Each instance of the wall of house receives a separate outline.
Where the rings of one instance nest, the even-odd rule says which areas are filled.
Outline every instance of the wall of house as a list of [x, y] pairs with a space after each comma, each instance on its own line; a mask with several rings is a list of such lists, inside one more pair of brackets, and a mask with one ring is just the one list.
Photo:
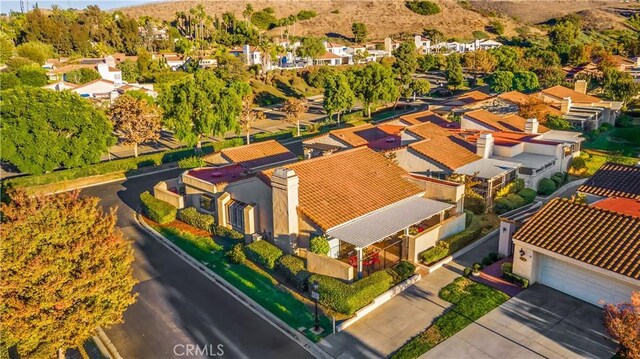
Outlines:
[[298, 225], [297, 248], [308, 248], [310, 239], [316, 236], [321, 235], [325, 232], [319, 227], [310, 219], [302, 213], [298, 212]]
[[[181, 176], [181, 181], [185, 186], [187, 193], [201, 193], [203, 192], [213, 194], [217, 192], [214, 184], [210, 183], [188, 175], [186, 173]], [[189, 187], [192, 187], [193, 192], [189, 192]]]
[[272, 200], [272, 195], [271, 188], [261, 180], [256, 177], [232, 183], [227, 185], [225, 192], [230, 194], [231, 198], [238, 201], [253, 205], [254, 233], [266, 233], [268, 237], [273, 233]]
[[[418, 136], [410, 133], [406, 131], [402, 131], [401, 136], [401, 146], [404, 146], [411, 143], [418, 141], [422, 139]], [[400, 125], [404, 125], [401, 121]]]
[[511, 146], [507, 146], [495, 145], [494, 143], [493, 150], [493, 156], [508, 157], [512, 157], [521, 153], [524, 151], [524, 144], [522, 143], [518, 143], [516, 144]]
[[344, 143], [337, 140], [333, 138], [329, 135], [325, 135], [314, 139], [307, 142], [308, 143], [319, 143], [333, 146], [337, 146], [344, 149], [348, 148], [352, 148]]
[[320, 255], [307, 251], [303, 251], [306, 253], [307, 265], [306, 269], [310, 272], [329, 276], [351, 282], [354, 278], [354, 273], [355, 271], [353, 267], [347, 263], [340, 261], [324, 255]]
[[512, 222], [508, 222], [503, 220], [501, 221], [499, 239], [498, 253], [504, 256], [508, 256], [512, 254], [511, 252], [512, 236], [516, 229], [516, 224]]
[[460, 215], [448, 219], [421, 233], [417, 236], [409, 238], [408, 253], [408, 259], [414, 262], [418, 262], [420, 253], [429, 248], [434, 247], [437, 241], [464, 230], [466, 215], [463, 211]]
[[456, 203], [456, 213], [462, 212], [463, 208], [464, 188], [464, 184], [456, 184], [452, 182], [447, 182], [435, 179], [424, 179], [408, 178], [408, 180], [421, 187], [424, 188], [425, 192], [424, 197], [444, 201], [448, 201]]
[[[536, 282], [538, 278], [538, 267], [541, 255], [529, 248], [523, 248], [522, 243], [514, 239], [513, 268], [513, 273], [529, 280], [529, 284], [532, 284]], [[520, 257], [520, 250], [524, 249], [524, 256]]]
[[465, 116], [463, 116], [461, 120], [461, 129], [466, 130], [494, 130], [488, 126], [483, 125], [476, 122], [470, 119]]
[[426, 173], [431, 172], [439, 173], [443, 172], [448, 173], [451, 171], [430, 161], [413, 150], [409, 148], [401, 148], [401, 149], [394, 151], [396, 158], [395, 158], [397, 165], [409, 172], [420, 173]]
[[162, 181], [155, 185], [153, 189], [153, 194], [156, 198], [166, 202], [170, 204], [179, 209], [185, 208], [185, 196], [180, 195], [176, 193], [169, 191], [169, 188], [178, 188], [179, 186], [177, 179], [169, 179], [171, 180]]

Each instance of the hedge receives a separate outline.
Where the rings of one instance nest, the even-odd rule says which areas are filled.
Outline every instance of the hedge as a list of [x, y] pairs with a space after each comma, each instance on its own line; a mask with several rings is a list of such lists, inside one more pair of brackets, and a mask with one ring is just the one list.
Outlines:
[[538, 188], [538, 194], [543, 195], [549, 195], [553, 193], [556, 189], [557, 188], [556, 183], [552, 180], [547, 178], [543, 178], [539, 183]]
[[198, 212], [195, 207], [189, 207], [178, 211], [177, 218], [182, 221], [196, 228], [211, 232], [213, 231], [213, 227], [215, 223], [215, 218], [211, 215], [206, 214]]
[[178, 163], [178, 167], [184, 169], [189, 169], [203, 167], [207, 164], [206, 163], [201, 157], [196, 156], [192, 156], [179, 160]]
[[304, 260], [298, 257], [289, 254], [285, 254], [279, 258], [276, 262], [275, 269], [298, 288], [305, 291], [307, 281], [311, 273], [306, 270]]
[[279, 258], [284, 254], [279, 248], [268, 242], [263, 240], [260, 240], [245, 246], [244, 250], [246, 255], [249, 259], [256, 263], [260, 264], [269, 269], [274, 269], [276, 261]]
[[327, 240], [324, 236], [316, 236], [310, 240], [309, 246], [309, 250], [314, 253], [322, 255], [328, 255], [328, 254], [330, 250], [330, 246]]
[[523, 288], [528, 288], [529, 284], [529, 280], [513, 273], [511, 272], [503, 272], [503, 273], [502, 277], [511, 282], [519, 285]]
[[510, 194], [506, 197], [512, 204], [513, 206], [512, 210], [523, 206], [527, 203], [526, 202], [523, 198], [516, 194], [512, 194], [514, 193]]
[[499, 190], [497, 191], [496, 196], [499, 197], [504, 197], [510, 194], [517, 193], [523, 189], [525, 184], [523, 179], [516, 179], [511, 182]]
[[438, 241], [437, 245], [443, 248], [448, 249], [449, 253], [453, 253], [460, 249], [464, 247], [476, 239], [481, 234], [482, 228], [479, 224], [476, 226], [472, 225], [462, 231], [458, 233], [448, 237], [442, 240]]
[[141, 204], [144, 214], [148, 216], [152, 220], [158, 223], [162, 224], [170, 222], [176, 219], [176, 215], [177, 211], [176, 207], [164, 201], [160, 200], [156, 198], [147, 191], [144, 191], [140, 196]]
[[513, 264], [510, 262], [506, 262], [501, 265], [501, 270], [504, 276], [505, 273], [512, 273]]
[[[121, 172], [134, 171], [145, 167], [156, 166], [167, 163], [178, 161], [185, 158], [195, 156], [195, 148], [189, 148], [187, 149], [180, 149], [128, 158], [102, 162], [95, 164], [77, 168], [65, 169], [39, 175], [34, 175], [24, 176], [3, 180], [3, 185], [8, 185], [14, 187], [29, 187], [49, 184], [59, 182], [73, 180], [86, 177]], [[232, 139], [202, 146], [202, 152], [206, 154], [214, 152], [226, 148], [238, 146], [243, 144], [243, 140], [239, 138]]]
[[407, 279], [412, 276], [415, 272], [416, 266], [410, 262], [406, 260], [402, 260], [402, 261], [391, 269], [393, 271], [397, 274], [398, 278], [394, 282], [399, 283]]
[[245, 238], [244, 234], [241, 233], [235, 230], [222, 226], [216, 226], [215, 229], [214, 234], [215, 234], [221, 237], [228, 238], [236, 240], [241, 240]]
[[448, 256], [450, 252], [445, 248], [437, 245], [424, 251], [420, 254], [420, 258], [422, 262], [426, 265], [430, 265]]
[[537, 195], [536, 191], [530, 188], [524, 188], [524, 189], [518, 192], [517, 194], [524, 199], [527, 204], [532, 203]]
[[243, 245], [239, 243], [233, 246], [232, 249], [227, 252], [226, 251], [226, 256], [229, 261], [233, 263], [241, 263], [245, 261], [246, 257], [243, 250]]
[[486, 209], [486, 205], [485, 200], [483, 197], [479, 196], [467, 196], [469, 195], [465, 196], [464, 205], [464, 209], [469, 210], [476, 214], [481, 214], [485, 213]]
[[474, 215], [476, 215], [470, 210], [464, 209], [464, 213], [466, 214], [465, 221], [465, 228], [469, 226], [472, 223]]

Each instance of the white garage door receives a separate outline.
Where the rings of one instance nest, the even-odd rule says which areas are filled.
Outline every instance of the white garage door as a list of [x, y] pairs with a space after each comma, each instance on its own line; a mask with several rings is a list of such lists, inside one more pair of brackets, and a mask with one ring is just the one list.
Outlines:
[[542, 254], [542, 263], [540, 279], [540, 283], [599, 306], [601, 300], [607, 303], [618, 303], [628, 301], [631, 295], [632, 290], [640, 291], [640, 287], [634, 287], [629, 284], [622, 283], [603, 275], [553, 258]]

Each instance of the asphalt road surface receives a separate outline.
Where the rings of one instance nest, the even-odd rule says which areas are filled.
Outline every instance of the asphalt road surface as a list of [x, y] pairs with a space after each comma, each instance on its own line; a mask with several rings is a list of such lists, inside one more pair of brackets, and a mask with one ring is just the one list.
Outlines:
[[[118, 205], [118, 225], [126, 236], [134, 241], [135, 260], [134, 265], [134, 275], [139, 281], [134, 290], [139, 294], [138, 301], [124, 313], [124, 323], [104, 330], [123, 358], [211, 358], [220, 353], [218, 345], [222, 345], [223, 358], [312, 358], [309, 353], [288, 337], [239, 302], [152, 237], [136, 226], [132, 211], [138, 206], [140, 193], [151, 188], [158, 181], [176, 177], [181, 170], [177, 170], [84, 189], [81, 194], [100, 197], [102, 205], [106, 208]], [[197, 346], [209, 353], [187, 353], [188, 345]]]

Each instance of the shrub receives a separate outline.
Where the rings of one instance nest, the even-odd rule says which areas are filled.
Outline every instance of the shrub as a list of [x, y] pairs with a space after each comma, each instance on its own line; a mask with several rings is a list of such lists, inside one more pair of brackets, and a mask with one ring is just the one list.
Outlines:
[[546, 178], [544, 178], [539, 182], [538, 189], [538, 194], [543, 195], [549, 195], [555, 191], [556, 190], [556, 186], [555, 182], [550, 179]]
[[472, 222], [473, 220], [474, 214], [472, 211], [465, 209], [464, 212], [466, 214], [465, 221], [465, 228], [469, 226]]
[[407, 279], [412, 276], [415, 272], [416, 267], [415, 266], [415, 265], [406, 260], [402, 260], [401, 262], [391, 269], [398, 275], [398, 279], [394, 282], [398, 283], [403, 281]]
[[405, 4], [406, 7], [415, 13], [422, 15], [431, 15], [438, 14], [441, 10], [439, 6], [435, 3], [430, 1], [420, 0], [412, 0], [410, 1], [406, 1]]
[[296, 16], [298, 20], [307, 20], [317, 16], [317, 14], [315, 11], [311, 10], [302, 10], [298, 12]]
[[309, 249], [312, 252], [318, 254], [324, 255], [328, 255], [330, 248], [329, 242], [327, 240], [324, 236], [316, 236], [310, 240]]
[[559, 173], [555, 173], [552, 177], [551, 175], [551, 180], [553, 180], [555, 182], [556, 186], [556, 188], [558, 188], [564, 184], [565, 180], [565, 176], [563, 173], [557, 172]]
[[577, 157], [572, 159], [571, 168], [572, 169], [575, 171], [580, 171], [587, 168], [586, 162], [585, 158], [581, 157]]
[[275, 269], [279, 272], [288, 280], [298, 288], [304, 290], [308, 279], [311, 273], [306, 270], [304, 260], [298, 257], [289, 254], [285, 254], [276, 261], [276, 265]]
[[179, 169], [180, 168], [185, 169], [189, 169], [203, 167], [206, 165], [205, 161], [200, 157], [195, 156], [191, 156], [183, 159], [178, 162]]
[[515, 180], [511, 182], [499, 190], [497, 191], [496, 196], [499, 197], [506, 197], [508, 194], [517, 193], [523, 189], [524, 189], [524, 180], [520, 179], [515, 179]]
[[483, 268], [482, 264], [475, 262], [472, 266], [473, 272], [476, 273], [482, 269], [483, 269]]
[[231, 262], [234, 263], [243, 263], [246, 258], [246, 256], [243, 250], [244, 249], [242, 244], [238, 243], [233, 246], [231, 250], [229, 250], [226, 254], [227, 259]]
[[534, 201], [537, 194], [535, 190], [528, 188], [526, 188], [517, 193], [519, 196], [523, 198], [526, 204], [532, 203]]
[[237, 240], [242, 240], [246, 237], [241, 233], [235, 230], [225, 227], [221, 226], [217, 226], [216, 228], [215, 226], [215, 234], [221, 237]]
[[501, 265], [501, 269], [503, 274], [508, 273], [512, 273], [513, 264], [510, 262], [506, 262]]
[[486, 209], [486, 205], [485, 200], [483, 197], [479, 196], [465, 196], [464, 205], [464, 209], [467, 209], [471, 211], [476, 214], [481, 214], [485, 213]]
[[488, 256], [491, 260], [493, 264], [499, 260], [499, 256], [498, 253], [494, 252], [490, 252]]
[[352, 284], [347, 284], [337, 279], [322, 275], [315, 274], [309, 277], [308, 282], [311, 283], [317, 281], [319, 285], [320, 303], [342, 314], [351, 315], [358, 310], [372, 302], [377, 296], [383, 293], [393, 285], [393, 276], [388, 270], [376, 272], [367, 277]]
[[214, 216], [198, 212], [194, 207], [190, 207], [180, 210], [177, 215], [178, 219], [196, 228], [212, 232], [215, 221]]
[[177, 211], [176, 207], [164, 201], [160, 200], [156, 198], [147, 191], [144, 191], [140, 196], [141, 204], [144, 214], [152, 220], [158, 223], [162, 224], [170, 222], [176, 219], [176, 215]]
[[477, 239], [483, 229], [479, 225], [475, 226], [472, 224], [470, 227], [458, 233], [441, 240], [437, 242], [436, 246], [441, 247], [447, 249], [449, 253], [453, 253], [458, 250], [464, 247], [476, 239]]
[[492, 264], [494, 262], [488, 257], [484, 257], [481, 262], [482, 265], [484, 266], [488, 266]]
[[274, 269], [276, 260], [282, 256], [283, 252], [279, 248], [268, 242], [263, 240], [260, 240], [245, 246], [244, 250], [246, 255], [249, 259], [256, 263], [260, 264], [269, 269]]
[[515, 209], [521, 207], [526, 204], [525, 200], [520, 196], [516, 194], [509, 194], [506, 198], [512, 203], [513, 207], [512, 209]]
[[420, 254], [420, 258], [422, 262], [426, 265], [430, 265], [448, 256], [450, 252], [445, 248], [437, 245], [424, 251]]
[[494, 200], [493, 209], [496, 214], [503, 214], [515, 208], [514, 205], [508, 198], [503, 197], [501, 198], [497, 198]]
[[472, 271], [473, 270], [469, 267], [465, 267], [463, 271], [463, 275], [466, 279], [467, 278], [471, 275]]
[[503, 272], [503, 278], [511, 282], [519, 285], [523, 288], [528, 288], [529, 284], [529, 280], [513, 273], [511, 272]]

